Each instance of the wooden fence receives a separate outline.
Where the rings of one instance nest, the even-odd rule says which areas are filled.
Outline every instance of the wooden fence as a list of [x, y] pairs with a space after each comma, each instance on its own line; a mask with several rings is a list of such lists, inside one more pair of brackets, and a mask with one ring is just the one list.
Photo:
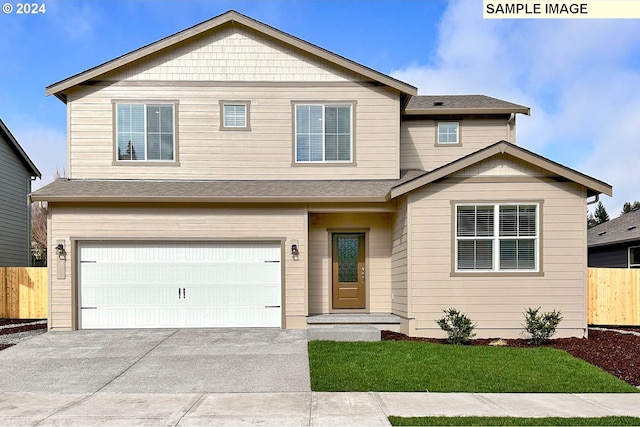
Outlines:
[[588, 323], [596, 325], [617, 325], [640, 326], [640, 269], [588, 268]]
[[48, 312], [48, 269], [45, 267], [0, 267], [0, 318], [31, 319], [36, 319], [47, 318]]

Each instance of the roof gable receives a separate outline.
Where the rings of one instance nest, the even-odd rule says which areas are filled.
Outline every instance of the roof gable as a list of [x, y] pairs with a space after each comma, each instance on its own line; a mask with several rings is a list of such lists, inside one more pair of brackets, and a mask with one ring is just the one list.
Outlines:
[[612, 196], [612, 189], [610, 185], [527, 150], [505, 141], [500, 141], [496, 143], [427, 173], [410, 181], [395, 186], [391, 191], [391, 198], [395, 198], [435, 181], [456, 173], [496, 155], [505, 154], [547, 171], [555, 175], [587, 187], [589, 197], [601, 193]]
[[0, 120], [0, 139], [4, 140], [16, 154], [21, 161], [32, 177], [36, 177], [40, 178], [41, 174], [34, 164], [22, 148], [1, 119]]
[[380, 84], [386, 85], [408, 95], [417, 95], [417, 89], [410, 85], [324, 49], [281, 31], [234, 11], [230, 11], [126, 54], [80, 73], [46, 87], [46, 95], [53, 94], [64, 102], [66, 101], [65, 91], [77, 85], [85, 83], [97, 77], [133, 63], [176, 45], [192, 39], [206, 32], [218, 29], [228, 25], [237, 25], [245, 27], [323, 60], [334, 66], [343, 68]]

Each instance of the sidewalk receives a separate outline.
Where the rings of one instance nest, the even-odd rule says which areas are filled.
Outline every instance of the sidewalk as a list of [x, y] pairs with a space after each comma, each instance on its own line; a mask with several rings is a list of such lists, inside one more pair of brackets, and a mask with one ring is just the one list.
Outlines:
[[250, 425], [299, 426], [380, 426], [389, 425], [387, 417], [391, 415], [406, 417], [417, 416], [503, 416], [526, 417], [567, 417], [640, 416], [640, 394], [513, 394], [429, 393], [334, 393], [312, 392], [277, 393], [218, 393], [140, 394], [101, 392], [97, 393], [77, 394], [0, 393], [0, 425], [18, 426], [85, 425]]

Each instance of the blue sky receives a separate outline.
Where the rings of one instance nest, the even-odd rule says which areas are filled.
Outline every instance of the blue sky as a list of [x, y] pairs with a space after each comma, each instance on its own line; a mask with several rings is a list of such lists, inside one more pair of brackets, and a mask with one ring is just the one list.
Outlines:
[[616, 217], [625, 201], [640, 199], [640, 20], [483, 20], [481, 0], [330, 1], [118, 0], [43, 0], [47, 12], [40, 15], [0, 14], [0, 116], [42, 172], [44, 184], [54, 179], [56, 170], [66, 170], [66, 108], [56, 97], [45, 97], [46, 86], [232, 9], [300, 38], [419, 87], [419, 94], [484, 94], [532, 107], [532, 116], [518, 116], [518, 144], [614, 186], [614, 198], [602, 197], [611, 217]]

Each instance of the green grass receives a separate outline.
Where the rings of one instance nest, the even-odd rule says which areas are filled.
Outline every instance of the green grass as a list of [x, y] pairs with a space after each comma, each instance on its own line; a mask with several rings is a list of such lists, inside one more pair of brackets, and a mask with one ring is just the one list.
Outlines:
[[599, 393], [639, 392], [636, 388], [596, 367], [571, 356], [566, 352], [546, 347], [530, 348], [513, 348], [482, 346], [461, 346], [402, 341], [355, 342], [310, 341], [309, 346], [309, 355], [312, 391], [368, 391], [401, 392], [423, 391], [438, 392], [514, 392]]
[[415, 417], [411, 418], [389, 417], [390, 422], [394, 426], [636, 426], [640, 425], [640, 418], [633, 417], [629, 417], [609, 416], [611, 417], [587, 418], [561, 418], [557, 417], [543, 418], [490, 417]]

